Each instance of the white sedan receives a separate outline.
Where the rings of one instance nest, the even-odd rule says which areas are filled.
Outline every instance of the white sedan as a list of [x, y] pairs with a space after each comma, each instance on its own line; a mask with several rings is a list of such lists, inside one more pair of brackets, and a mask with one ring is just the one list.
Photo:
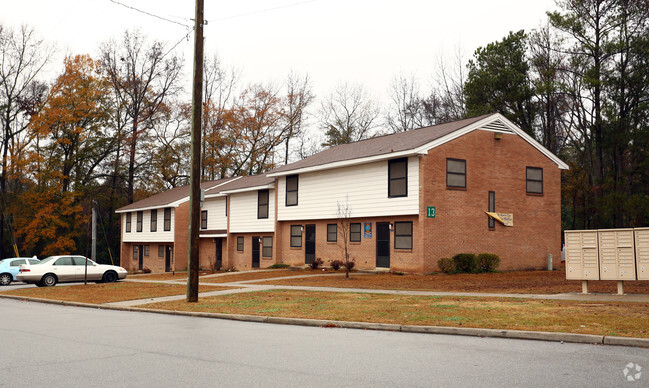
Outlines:
[[98, 264], [82, 256], [51, 256], [44, 259], [37, 264], [26, 264], [20, 265], [19, 273], [16, 280], [28, 283], [35, 284], [38, 286], [53, 286], [60, 282], [79, 282], [84, 281], [87, 272], [87, 281], [112, 283], [127, 276], [127, 271], [121, 267], [109, 265]]

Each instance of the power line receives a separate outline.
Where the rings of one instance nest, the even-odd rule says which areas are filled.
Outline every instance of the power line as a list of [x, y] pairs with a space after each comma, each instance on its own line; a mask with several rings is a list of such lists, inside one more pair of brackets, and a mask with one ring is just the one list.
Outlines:
[[232, 19], [240, 17], [252, 15], [260, 13], [272, 11], [280, 9], [288, 8], [300, 5], [317, 1], [318, 0], [305, 0], [307, 1], [302, 1], [294, 3], [284, 5], [250, 12], [229, 16], [221, 18], [214, 19], [214, 21], [220, 21]]
[[113, 3], [120, 5], [124, 7], [135, 11], [164, 21], [182, 26], [189, 29], [191, 27], [190, 26], [170, 19], [142, 10], [126, 4], [120, 2], [116, 0], [109, 0]]

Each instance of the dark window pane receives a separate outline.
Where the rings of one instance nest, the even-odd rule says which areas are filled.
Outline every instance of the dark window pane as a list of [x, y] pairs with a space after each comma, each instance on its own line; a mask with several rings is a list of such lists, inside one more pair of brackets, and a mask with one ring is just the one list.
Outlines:
[[353, 242], [360, 242], [361, 240], [361, 224], [359, 223], [354, 223], [350, 224], [350, 241]]
[[330, 242], [336, 242], [337, 240], [337, 224], [328, 224], [327, 227], [327, 241]]
[[155, 210], [151, 210], [151, 218], [150, 231], [152, 232], [156, 232], [157, 230], [157, 209], [153, 209]]
[[407, 194], [407, 182], [404, 178], [399, 180], [392, 180], [391, 182], [389, 195], [392, 197], [406, 196]]
[[394, 222], [395, 234], [395, 249], [412, 249], [412, 222]]
[[543, 193], [543, 186], [542, 182], [528, 181], [527, 184], [527, 192], [532, 193]]
[[300, 225], [292, 225], [291, 228], [291, 247], [301, 247], [302, 245], [302, 238], [301, 229], [302, 229]]
[[206, 210], [202, 210], [204, 211], [201, 211], [201, 223], [200, 228], [203, 229], [207, 229], [207, 225], [208, 213]]
[[263, 242], [262, 251], [262, 256], [265, 257], [272, 257], [272, 237], [263, 237], [262, 244]]
[[540, 181], [541, 179], [542, 181], [542, 169], [538, 168], [527, 168], [527, 179], [536, 180]]
[[298, 175], [293, 175], [286, 177], [286, 206], [294, 206], [298, 204]]
[[410, 236], [395, 236], [395, 249], [412, 249], [412, 237]]
[[448, 174], [447, 179], [447, 185], [453, 187], [466, 187], [466, 178], [464, 175]]
[[238, 237], [237, 238], [237, 251], [238, 251], [242, 252], [244, 249], [244, 237], [240, 237], [242, 236]]

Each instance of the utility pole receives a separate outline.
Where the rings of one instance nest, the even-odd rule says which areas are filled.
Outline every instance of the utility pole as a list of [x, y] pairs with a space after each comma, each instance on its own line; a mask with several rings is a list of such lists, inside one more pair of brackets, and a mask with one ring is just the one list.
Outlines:
[[93, 202], [92, 213], [92, 229], [91, 250], [91, 259], [96, 262], [97, 261], [96, 254], [96, 238], [97, 240], [96, 231], [96, 210], [95, 205]]
[[192, 112], [191, 157], [190, 191], [190, 208], [189, 225], [190, 231], [188, 276], [186, 302], [198, 302], [199, 237], [200, 217], [200, 189], [201, 137], [202, 109], [202, 92], [204, 55], [203, 48], [204, 0], [196, 0], [194, 42], [194, 58]]

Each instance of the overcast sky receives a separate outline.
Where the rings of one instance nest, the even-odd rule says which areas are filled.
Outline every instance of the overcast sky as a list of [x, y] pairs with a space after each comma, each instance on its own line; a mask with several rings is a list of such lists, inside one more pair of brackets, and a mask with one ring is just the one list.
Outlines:
[[[246, 82], [270, 82], [281, 83], [290, 71], [310, 75], [317, 96], [325, 96], [339, 83], [344, 81], [362, 83], [378, 98], [385, 100], [386, 90], [396, 74], [416, 75], [424, 87], [429, 83], [439, 57], [450, 58], [459, 47], [467, 60], [476, 48], [501, 39], [510, 31], [534, 29], [546, 21], [545, 12], [555, 8], [554, 0], [457, 0], [445, 1], [403, 0], [395, 1], [373, 0], [249, 0], [225, 1], [205, 0], [205, 17], [208, 21], [205, 31], [207, 53], [217, 53], [225, 64], [239, 68]], [[119, 39], [125, 29], [141, 29], [147, 36], [168, 42], [170, 47], [182, 40], [178, 47], [186, 59], [187, 90], [190, 88], [191, 60], [194, 40], [183, 40], [194, 13], [194, 2], [173, 0], [119, 0], [119, 2], [171, 20], [176, 23], [151, 17], [108, 0], [16, 0], [3, 4], [0, 22], [7, 27], [17, 27], [24, 24], [34, 27], [39, 34], [57, 45], [61, 58], [54, 59], [51, 68], [55, 75], [61, 70], [63, 54], [89, 54], [96, 57], [99, 44], [112, 38]]]

